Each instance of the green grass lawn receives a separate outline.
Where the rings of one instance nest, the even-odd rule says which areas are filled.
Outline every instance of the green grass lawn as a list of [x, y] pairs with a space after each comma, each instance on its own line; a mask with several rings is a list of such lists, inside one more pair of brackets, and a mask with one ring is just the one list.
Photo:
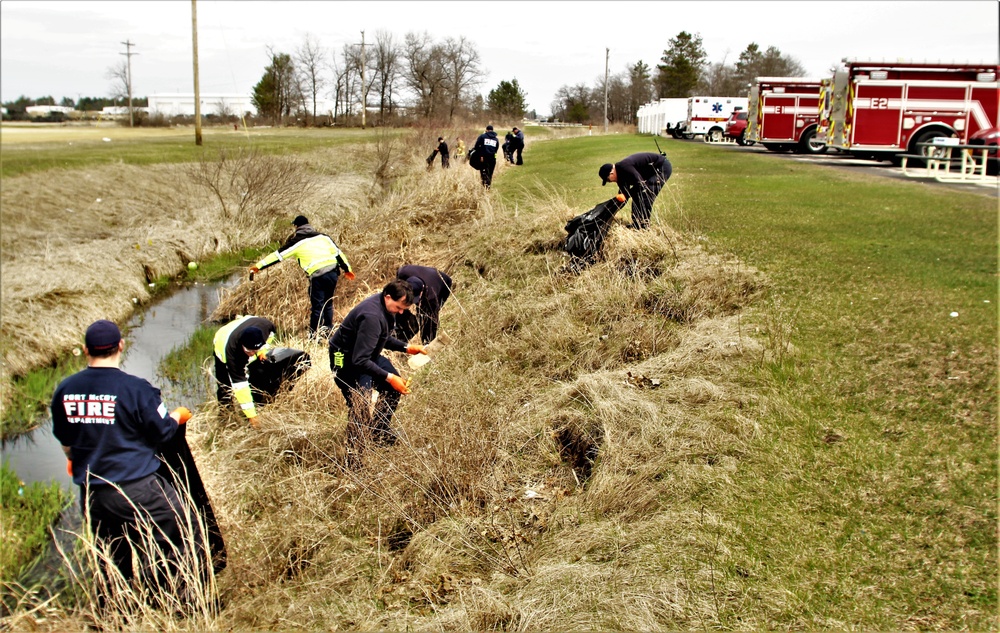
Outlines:
[[213, 158], [220, 149], [253, 147], [267, 153], [296, 153], [317, 148], [348, 144], [374, 139], [379, 131], [372, 129], [285, 129], [255, 128], [235, 130], [231, 127], [206, 127], [203, 131], [203, 145], [196, 145], [194, 129], [117, 128], [68, 128], [64, 130], [15, 128], [4, 132], [1, 145], [0, 176], [5, 177], [56, 168], [71, 169], [118, 163], [140, 165], [197, 161], [205, 151]]
[[[985, 195], [807, 164], [775, 156], [698, 143], [660, 139], [675, 169], [667, 195], [677, 196], [677, 206], [658, 202], [654, 219], [703, 237], [709, 250], [732, 254], [769, 276], [771, 296], [745, 315], [750, 328], [781, 323], [796, 351], [782, 362], [756, 363], [743, 370], [745, 384], [767, 397], [754, 413], [762, 426], [753, 451], [745, 457], [730, 489], [715, 493], [712, 507], [740, 527], [729, 543], [739, 564], [723, 571], [747, 591], [724, 602], [720, 618], [738, 628], [741, 609], [757, 603], [775, 627], [954, 628], [997, 629], [997, 198]], [[523, 169], [507, 170], [497, 189], [525, 198], [554, 187], [584, 210], [616, 193], [612, 185], [601, 188], [597, 168], [637, 151], [657, 151], [651, 137], [611, 135], [529, 145]]]

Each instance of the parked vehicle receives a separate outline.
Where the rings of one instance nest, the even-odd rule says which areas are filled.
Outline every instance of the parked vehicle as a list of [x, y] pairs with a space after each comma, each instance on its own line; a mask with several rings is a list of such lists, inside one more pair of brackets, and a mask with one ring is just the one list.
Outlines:
[[987, 153], [986, 171], [988, 175], [996, 175], [1000, 174], [1000, 158], [998, 158], [998, 143], [1000, 143], [1000, 128], [996, 127], [992, 127], [977, 131], [968, 138], [968, 145], [982, 145], [993, 148]]
[[806, 154], [818, 154], [826, 151], [826, 144], [816, 138], [820, 116], [819, 99], [821, 79], [786, 77], [758, 77], [748, 96], [749, 112], [746, 139], [761, 143], [770, 151], [794, 151]]
[[748, 122], [748, 111], [741, 109], [734, 112], [727, 121], [725, 127], [725, 137], [733, 140], [740, 145], [752, 145], [755, 143], [746, 139], [746, 130]]
[[998, 96], [998, 65], [993, 63], [955, 63], [911, 61], [877, 62], [845, 58], [831, 80], [823, 82], [820, 101], [821, 117], [818, 138], [829, 146], [847, 151], [857, 157], [896, 161], [902, 154], [920, 155], [925, 153], [921, 145], [940, 137], [958, 138], [961, 144], [968, 143], [977, 132], [998, 126], [1000, 103]]
[[723, 140], [725, 123], [734, 110], [739, 108], [746, 109], [747, 101], [745, 97], [729, 97], [695, 96], [688, 98], [687, 117], [682, 135], [686, 139], [690, 139], [696, 136], [703, 136], [705, 141], [714, 142]]

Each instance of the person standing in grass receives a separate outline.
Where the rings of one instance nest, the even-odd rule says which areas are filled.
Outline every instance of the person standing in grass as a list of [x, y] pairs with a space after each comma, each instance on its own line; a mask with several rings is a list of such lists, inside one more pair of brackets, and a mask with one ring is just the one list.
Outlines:
[[473, 149], [480, 162], [478, 166], [480, 172], [482, 185], [487, 189], [490, 189], [496, 165], [496, 159], [495, 155], [500, 148], [500, 144], [492, 125], [488, 125], [485, 132], [478, 137]]
[[454, 154], [456, 159], [460, 162], [464, 162], [466, 157], [466, 147], [464, 141], [460, 137], [456, 137], [456, 148]]
[[217, 399], [221, 407], [227, 405], [235, 398], [253, 428], [260, 428], [260, 422], [252, 394], [250, 380], [250, 362], [267, 362], [267, 352], [272, 348], [275, 341], [275, 324], [266, 318], [249, 315], [237, 319], [221, 327], [214, 336], [215, 375], [217, 383]]
[[[137, 576], [151, 585], [167, 587], [163, 566], [174, 573], [181, 557], [192, 560], [205, 558], [188, 555], [202, 543], [193, 510], [181, 501], [172, 483], [159, 474], [158, 446], [172, 438], [192, 415], [184, 406], [168, 413], [158, 389], [144, 379], [125, 373], [119, 368], [124, 345], [119, 328], [109, 320], [97, 320], [86, 329], [84, 347], [88, 367], [62, 381], [55, 391], [51, 403], [53, 434], [60, 442], [68, 460], [68, 470], [81, 491], [81, 507], [98, 544], [108, 544], [113, 562], [127, 581]], [[147, 551], [138, 545], [144, 542], [142, 526], [149, 526], [157, 551]], [[196, 533], [194, 537], [185, 527], [189, 517]], [[133, 558], [141, 565], [140, 569], [134, 569]]]
[[439, 312], [450, 295], [452, 288], [452, 279], [445, 273], [432, 267], [413, 265], [405, 265], [397, 270], [397, 279], [406, 280], [414, 290], [414, 303], [416, 314], [408, 310], [397, 317], [393, 335], [406, 342], [419, 331], [422, 345], [427, 345], [436, 338], [439, 325]]
[[[380, 443], [392, 445], [397, 437], [391, 426], [391, 419], [398, 404], [400, 396], [409, 393], [407, 385], [389, 359], [381, 355], [384, 349], [411, 354], [426, 353], [422, 345], [409, 345], [391, 335], [397, 315], [407, 311], [414, 301], [413, 289], [406, 281], [395, 279], [384, 286], [383, 290], [364, 299], [348, 313], [330, 339], [329, 348], [330, 366], [348, 407], [347, 446], [349, 453], [357, 454], [368, 435]], [[371, 411], [372, 389], [380, 395], [373, 415]]]
[[[512, 130], [513, 135], [510, 148], [511, 162], [517, 165], [523, 165], [522, 154], [525, 144], [523, 130], [522, 132], [516, 125]], [[516, 152], [516, 161], [514, 156]]]
[[647, 152], [633, 154], [614, 164], [605, 164], [600, 167], [599, 172], [603, 186], [610, 182], [617, 183], [620, 194], [632, 199], [632, 218], [631, 229], [645, 229], [649, 227], [652, 207], [658, 194], [672, 174], [671, 162], [662, 154]]
[[293, 219], [292, 224], [295, 228], [291, 237], [277, 250], [267, 255], [250, 268], [251, 275], [289, 258], [295, 258], [309, 278], [309, 297], [311, 307], [309, 325], [309, 337], [317, 339], [328, 335], [333, 326], [333, 300], [341, 269], [348, 280], [356, 278], [345, 255], [328, 235], [316, 231], [305, 216], [299, 215]]

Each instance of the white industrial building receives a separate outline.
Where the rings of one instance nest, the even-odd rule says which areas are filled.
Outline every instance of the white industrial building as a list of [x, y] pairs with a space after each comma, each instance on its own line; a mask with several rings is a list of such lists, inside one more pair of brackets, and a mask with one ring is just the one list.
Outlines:
[[[256, 109], [252, 103], [250, 95], [234, 93], [200, 93], [200, 112], [201, 116], [214, 115], [230, 115], [241, 116], [247, 113], [256, 114]], [[152, 114], [161, 114], [165, 116], [195, 116], [195, 102], [193, 93], [162, 93], [148, 96], [148, 111]]]

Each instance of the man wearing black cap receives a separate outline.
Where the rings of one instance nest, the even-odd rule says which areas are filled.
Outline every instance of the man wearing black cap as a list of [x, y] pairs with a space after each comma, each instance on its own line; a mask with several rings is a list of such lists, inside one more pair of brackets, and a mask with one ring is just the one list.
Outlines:
[[632, 198], [632, 229], [645, 229], [649, 227], [652, 207], [658, 194], [672, 173], [671, 163], [661, 154], [649, 152], [630, 155], [618, 163], [601, 165], [599, 172], [603, 185], [613, 181], [618, 185], [619, 191], [627, 199]]
[[295, 258], [309, 278], [309, 295], [311, 307], [309, 325], [309, 336], [319, 338], [329, 334], [333, 325], [333, 300], [341, 269], [347, 279], [353, 280], [355, 276], [345, 255], [328, 235], [316, 231], [305, 216], [299, 215], [291, 222], [295, 229], [293, 235], [276, 251], [270, 253], [250, 268], [251, 275], [289, 258]]
[[[187, 556], [193, 543], [196, 547], [202, 539], [182, 534], [189, 509], [181, 502], [172, 483], [157, 473], [161, 463], [157, 456], [157, 447], [173, 437], [192, 414], [183, 406], [169, 413], [161, 400], [160, 391], [144, 379], [123, 372], [119, 368], [124, 345], [119, 328], [112, 322], [100, 319], [86, 329], [84, 348], [88, 367], [62, 381], [55, 391], [51, 404], [53, 434], [60, 442], [69, 461], [68, 469], [81, 491], [81, 508], [98, 540], [109, 544], [113, 561], [127, 581], [137, 574], [145, 581], [165, 588], [168, 581], [162, 577], [163, 565], [173, 567], [181, 556], [189, 560], [201, 560], [202, 556]], [[149, 524], [158, 552], [132, 546], [143, 542], [141, 534]], [[142, 566], [139, 570], [133, 568], [133, 553]]]
[[419, 331], [422, 344], [426, 345], [436, 338], [439, 325], [439, 312], [451, 293], [452, 279], [447, 274], [432, 267], [413, 265], [405, 265], [397, 270], [397, 278], [407, 281], [414, 290], [414, 304], [417, 314], [407, 311], [397, 317], [393, 335], [402, 340], [407, 341]]
[[[394, 279], [387, 284], [380, 293], [373, 294], [356, 305], [345, 317], [330, 339], [329, 350], [330, 366], [348, 407], [347, 445], [350, 451], [360, 451], [362, 438], [371, 434], [379, 442], [392, 445], [397, 437], [391, 427], [391, 419], [401, 396], [410, 393], [408, 386], [390, 360], [381, 354], [384, 349], [411, 354], [426, 353], [422, 345], [410, 345], [392, 335], [396, 316], [408, 310], [414, 300], [412, 287], [404, 280]], [[380, 395], [373, 415], [370, 408], [373, 388]]]
[[249, 364], [253, 362], [266, 362], [267, 352], [275, 342], [275, 325], [266, 318], [249, 315], [237, 319], [221, 327], [214, 336], [215, 375], [217, 383], [217, 398], [220, 405], [227, 405], [235, 397], [243, 412], [254, 428], [260, 428], [260, 423], [251, 391]]
[[493, 175], [496, 165], [496, 154], [500, 147], [500, 143], [492, 125], [488, 125], [485, 132], [478, 137], [472, 151], [474, 152], [477, 157], [481, 157], [480, 168], [481, 180], [483, 185], [486, 189], [490, 189]]
[[[516, 125], [512, 130], [512, 138], [510, 148], [512, 162], [517, 165], [523, 165], [522, 154], [525, 145], [523, 132]], [[516, 160], [513, 159], [516, 152]]]

